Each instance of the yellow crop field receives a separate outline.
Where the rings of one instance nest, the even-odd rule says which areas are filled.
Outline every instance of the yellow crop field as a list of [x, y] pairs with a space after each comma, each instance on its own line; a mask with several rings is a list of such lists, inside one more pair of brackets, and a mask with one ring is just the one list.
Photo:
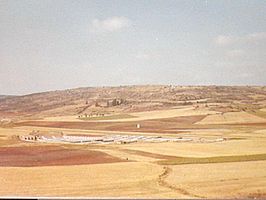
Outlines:
[[240, 155], [255, 154], [266, 153], [266, 139], [242, 140], [231, 140], [223, 142], [217, 143], [188, 143], [190, 142], [182, 143], [153, 143], [133, 144], [123, 145], [123, 148], [134, 150], [138, 150], [143, 151], [165, 155], [177, 156], [186, 157], [204, 157], [221, 156]]
[[266, 178], [265, 180], [266, 172], [265, 170], [266, 166], [266, 161], [253, 161], [251, 162], [242, 162], [222, 163], [224, 164], [216, 163], [211, 164], [189, 165], [176, 165], [170, 167], [169, 173], [165, 179], [165, 182], [169, 184], [174, 188], [181, 188], [189, 194], [195, 195], [199, 198], [215, 198], [219, 195], [219, 198], [244, 198], [251, 197], [249, 198], [259, 197], [265, 193], [266, 187]]
[[[65, 197], [69, 196], [80, 197], [84, 196], [97, 197], [105, 197], [109, 196], [118, 197], [150, 197], [148, 196], [161, 197], [174, 196], [169, 189], [161, 187], [157, 184], [157, 179], [159, 175], [163, 171], [162, 167], [152, 164], [138, 162], [138, 163], [130, 162], [132, 163], [100, 164], [92, 165], [70, 166], [42, 167], [23, 168], [17, 167], [0, 167], [0, 179], [1, 185], [0, 192], [1, 196], [13, 196], [14, 194], [17, 196], [58, 196]], [[183, 197], [182, 193], [179, 197]], [[18, 180], [17, 177], [21, 177]]]
[[208, 116], [202, 120], [196, 123], [199, 124], [226, 124], [243, 123], [257, 123], [266, 122], [266, 119], [253, 115], [249, 113], [243, 112], [227, 112], [229, 113], [210, 115]]

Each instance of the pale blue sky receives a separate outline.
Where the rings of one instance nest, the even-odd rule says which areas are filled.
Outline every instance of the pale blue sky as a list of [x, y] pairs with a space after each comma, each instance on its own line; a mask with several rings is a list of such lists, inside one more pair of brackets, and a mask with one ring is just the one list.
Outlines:
[[220, 85], [266, 85], [266, 1], [260, 0], [241, 1], [237, 0], [230, 1], [200, 0], [196, 1], [144, 0], [99, 1], [59, 0], [15, 0], [0, 0], [0, 94], [21, 94], [85, 86], [97, 86], [143, 84], [205, 85], [213, 84]]

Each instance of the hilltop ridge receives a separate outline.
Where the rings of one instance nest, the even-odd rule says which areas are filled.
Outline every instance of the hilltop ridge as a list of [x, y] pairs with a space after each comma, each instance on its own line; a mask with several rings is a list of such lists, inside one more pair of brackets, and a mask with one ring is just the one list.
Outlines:
[[[217, 109], [223, 107], [226, 111], [244, 109], [258, 109], [263, 107], [266, 103], [266, 86], [183, 86], [161, 85], [142, 85], [140, 86], [99, 87], [86, 87], [37, 93], [19, 96], [0, 96], [0, 115], [7, 117], [21, 116], [26, 117], [60, 116], [65, 115], [76, 115], [84, 113], [88, 113], [93, 111], [110, 112], [117, 112], [121, 113], [126, 112], [143, 111], [165, 109], [176, 106], [186, 105], [209, 104], [215, 104]], [[107, 102], [120, 98], [124, 103], [110, 107], [107, 106]]]

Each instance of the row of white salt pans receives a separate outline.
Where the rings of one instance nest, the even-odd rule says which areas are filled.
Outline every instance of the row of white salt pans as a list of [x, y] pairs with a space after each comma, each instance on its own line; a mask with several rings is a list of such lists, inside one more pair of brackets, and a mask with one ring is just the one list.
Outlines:
[[[57, 142], [78, 143], [123, 143], [144, 142], [184, 142], [193, 141], [193, 139], [189, 138], [184, 138], [180, 137], [176, 138], [172, 137], [150, 136], [144, 136], [124, 135], [112, 135], [95, 137], [89, 136], [69, 136], [63, 135], [65, 136], [58, 137], [54, 136], [50, 137], [41, 136], [38, 140], [38, 141], [43, 142]], [[226, 140], [223, 138], [219, 138], [217, 139], [205, 141], [208, 142], [220, 142]], [[201, 140], [202, 142], [205, 140]]]

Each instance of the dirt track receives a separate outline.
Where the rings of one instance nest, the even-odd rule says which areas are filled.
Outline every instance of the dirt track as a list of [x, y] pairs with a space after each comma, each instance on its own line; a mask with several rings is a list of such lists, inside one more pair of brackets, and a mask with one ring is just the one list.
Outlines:
[[172, 190], [182, 194], [185, 195], [197, 198], [205, 198], [205, 197], [194, 194], [191, 193], [184, 189], [176, 187], [170, 184], [165, 180], [169, 175], [172, 171], [170, 167], [163, 167], [164, 171], [163, 173], [159, 175], [158, 181], [159, 185], [164, 186], [162, 187], [166, 187]]

